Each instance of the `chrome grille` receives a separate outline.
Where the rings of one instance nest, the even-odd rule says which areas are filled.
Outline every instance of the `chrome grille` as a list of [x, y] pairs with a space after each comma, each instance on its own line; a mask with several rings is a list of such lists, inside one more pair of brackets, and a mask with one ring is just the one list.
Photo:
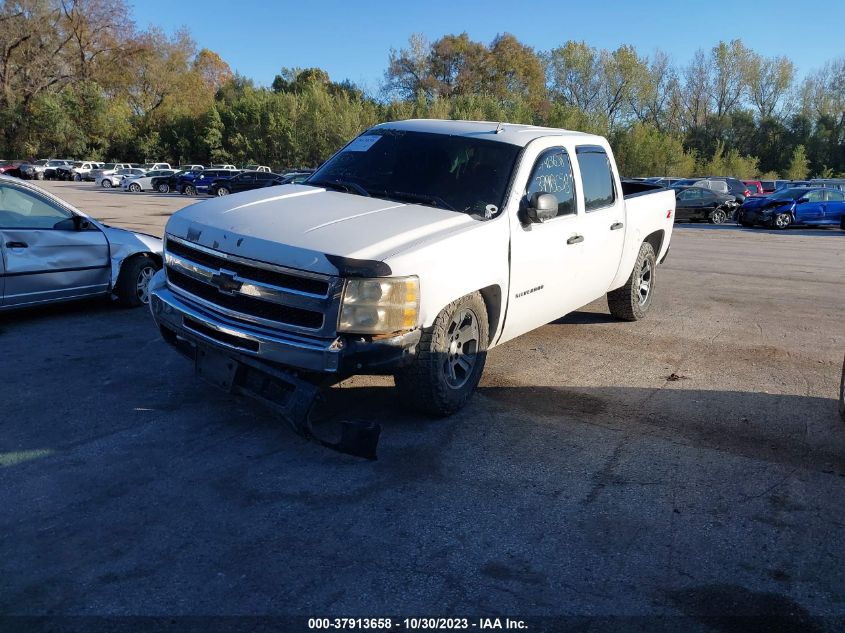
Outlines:
[[171, 289], [206, 308], [220, 313], [229, 318], [269, 328], [327, 337], [334, 336], [342, 282], [339, 278], [285, 268], [224, 253], [168, 236], [165, 243], [165, 266], [168, 284]]

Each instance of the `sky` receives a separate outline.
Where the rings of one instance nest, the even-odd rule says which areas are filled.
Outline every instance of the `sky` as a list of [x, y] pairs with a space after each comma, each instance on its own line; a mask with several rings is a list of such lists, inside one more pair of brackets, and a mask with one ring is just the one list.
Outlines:
[[467, 32], [471, 39], [488, 43], [499, 33], [508, 32], [538, 51], [549, 50], [569, 40], [582, 40], [597, 48], [615, 48], [622, 44], [633, 44], [641, 55], [660, 49], [668, 53], [676, 65], [684, 66], [698, 48], [709, 49], [721, 40], [741, 39], [748, 47], [765, 56], [788, 56], [796, 65], [799, 78], [845, 53], [842, 34], [845, 27], [845, 1], [841, 0], [765, 0], [690, 2], [686, 0], [664, 1], [559, 0], [506, 2], [498, 1], [427, 0], [415, 2], [373, 0], [367, 1], [206, 0], [181, 4], [163, 0], [130, 0], [138, 27], [159, 26], [169, 33], [186, 26], [200, 48], [208, 48], [218, 53], [233, 69], [262, 85], [269, 85], [282, 67], [321, 67], [336, 81], [349, 79], [373, 93], [382, 83], [390, 49], [404, 48], [411, 33], [423, 33], [431, 42], [444, 34]]

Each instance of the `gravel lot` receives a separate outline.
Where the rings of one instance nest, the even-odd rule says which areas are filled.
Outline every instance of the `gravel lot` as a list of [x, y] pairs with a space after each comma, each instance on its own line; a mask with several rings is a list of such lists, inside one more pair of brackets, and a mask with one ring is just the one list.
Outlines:
[[[324, 413], [375, 418], [383, 427], [379, 461], [369, 463], [306, 443], [259, 406], [221, 394], [194, 378], [191, 364], [164, 345], [146, 310], [127, 311], [99, 301], [0, 315], [2, 427], [0, 455], [0, 614], [150, 615], [265, 614], [296, 615], [685, 615], [704, 623], [707, 614], [782, 615], [803, 630], [835, 630], [845, 612], [845, 432], [835, 402], [845, 347], [845, 230], [791, 230], [785, 233], [698, 225], [677, 227], [668, 261], [659, 270], [656, 302], [648, 320], [632, 324], [613, 321], [601, 301], [491, 352], [482, 386], [468, 408], [449, 420], [432, 421], [406, 413], [392, 394], [390, 379], [353, 378], [330, 392]], [[182, 196], [100, 191], [91, 183], [49, 183], [45, 186], [102, 221], [159, 235], [169, 214], [190, 201]]]

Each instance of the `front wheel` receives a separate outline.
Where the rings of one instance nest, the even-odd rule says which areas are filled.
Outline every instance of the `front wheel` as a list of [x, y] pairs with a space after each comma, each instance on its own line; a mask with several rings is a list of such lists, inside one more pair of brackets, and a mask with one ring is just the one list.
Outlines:
[[792, 221], [790, 214], [786, 213], [780, 213], [774, 218], [773, 223], [774, 228], [781, 230], [783, 230], [789, 227]]
[[230, 191], [229, 192], [228, 188], [220, 186], [216, 191], [216, 196], [224, 196], [229, 195]]
[[645, 317], [650, 307], [655, 286], [656, 256], [653, 247], [647, 242], [643, 242], [631, 274], [625, 284], [619, 288], [607, 293], [607, 300], [610, 312], [615, 317], [627, 321], [638, 321]]
[[101, 182], [101, 186], [106, 189], [108, 189], [112, 187], [112, 183], [111, 181], [107, 179], [103, 179]]
[[159, 193], [166, 194], [170, 192], [170, 187], [168, 183], [162, 183], [158, 185], [157, 189]]
[[82, 181], [82, 176], [79, 174], [75, 174], [73, 178], [74, 181], [78, 182]]
[[416, 356], [411, 366], [394, 376], [396, 387], [403, 401], [417, 409], [436, 417], [443, 417], [455, 413], [465, 405], [478, 385], [485, 364], [489, 330], [486, 306], [480, 294], [475, 292], [451, 303], [439, 313], [432, 326], [423, 330]]
[[192, 196], [196, 195], [196, 189], [194, 186], [190, 185], [186, 185], [184, 189], [184, 193], [187, 195]]
[[128, 188], [132, 192], [137, 193], [141, 191], [141, 186], [137, 183], [131, 183]]
[[124, 262], [115, 289], [115, 294], [119, 303], [127, 307], [134, 307], [149, 304], [149, 283], [159, 268], [156, 262], [150, 257], [146, 255], [138, 255]]
[[727, 219], [727, 215], [725, 211], [721, 208], [717, 208], [713, 210], [708, 221], [712, 224], [720, 224], [724, 223]]

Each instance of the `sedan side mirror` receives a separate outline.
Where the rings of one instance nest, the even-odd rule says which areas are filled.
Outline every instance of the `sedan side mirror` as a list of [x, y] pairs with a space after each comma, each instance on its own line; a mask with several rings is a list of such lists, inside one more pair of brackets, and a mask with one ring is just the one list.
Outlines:
[[528, 220], [532, 223], [542, 223], [557, 216], [558, 208], [558, 202], [556, 197], [552, 194], [539, 192], [535, 192], [531, 197], [526, 208], [526, 213]]
[[802, 197], [797, 200], [797, 203], [801, 204], [809, 202], [809, 198], [807, 197]]

